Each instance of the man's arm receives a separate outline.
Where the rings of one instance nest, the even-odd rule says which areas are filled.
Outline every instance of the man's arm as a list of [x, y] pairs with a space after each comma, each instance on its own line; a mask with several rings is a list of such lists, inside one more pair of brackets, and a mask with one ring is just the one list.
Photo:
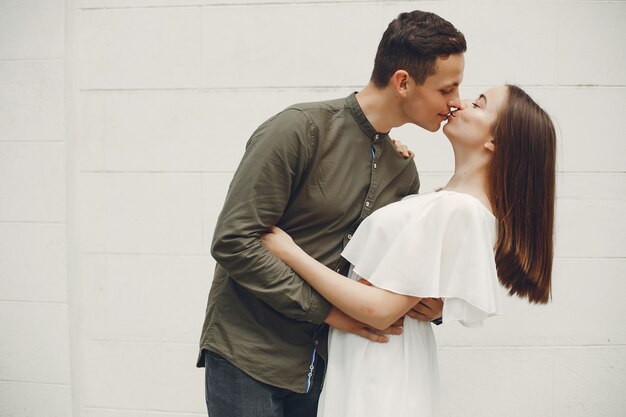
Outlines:
[[279, 222], [293, 192], [304, 175], [309, 160], [314, 153], [315, 128], [301, 111], [286, 110], [263, 124], [257, 129], [248, 143], [245, 153], [232, 181], [214, 233], [211, 252], [216, 261], [222, 266], [237, 284], [279, 312], [292, 319], [317, 323], [323, 322], [330, 312], [331, 305], [289, 268], [265, 249], [259, 240], [260, 236]]

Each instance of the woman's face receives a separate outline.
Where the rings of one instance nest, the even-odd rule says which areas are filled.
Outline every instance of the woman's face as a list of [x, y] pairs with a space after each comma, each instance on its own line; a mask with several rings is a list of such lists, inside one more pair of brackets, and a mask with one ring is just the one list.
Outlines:
[[443, 129], [444, 132], [451, 142], [468, 147], [482, 147], [492, 141], [492, 129], [496, 121], [500, 111], [505, 104], [509, 89], [505, 86], [497, 86], [486, 91], [474, 100], [463, 100], [463, 110], [458, 110], [451, 115]]

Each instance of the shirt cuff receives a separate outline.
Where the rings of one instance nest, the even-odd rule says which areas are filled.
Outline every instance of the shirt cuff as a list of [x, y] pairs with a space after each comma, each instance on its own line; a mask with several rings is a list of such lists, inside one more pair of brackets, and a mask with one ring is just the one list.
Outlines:
[[313, 292], [313, 297], [311, 305], [307, 313], [306, 319], [310, 322], [317, 324], [323, 323], [328, 316], [332, 307], [332, 305], [317, 292]]

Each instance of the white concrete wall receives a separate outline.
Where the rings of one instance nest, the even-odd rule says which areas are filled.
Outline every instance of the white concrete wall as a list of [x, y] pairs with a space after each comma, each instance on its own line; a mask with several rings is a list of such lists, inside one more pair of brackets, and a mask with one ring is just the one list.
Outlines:
[[[438, 328], [445, 416], [548, 416], [552, 417], [619, 416], [626, 414], [626, 328], [623, 324], [626, 265], [626, 153], [620, 121], [626, 111], [626, 3], [621, 1], [432, 1], [92, 0], [0, 1], [0, 416], [163, 417], [204, 415], [203, 372], [193, 367], [214, 262], [208, 253], [211, 236], [229, 181], [254, 127], [290, 103], [344, 96], [367, 83], [376, 47], [384, 28], [398, 13], [419, 8], [441, 14], [465, 33], [469, 45], [463, 95], [470, 98], [490, 85], [509, 82], [522, 85], [552, 114], [559, 128], [558, 227], [553, 303], [539, 307], [508, 299], [506, 316], [489, 320], [484, 330], [469, 330], [453, 324]], [[443, 184], [453, 166], [449, 145], [441, 133], [431, 134], [405, 126], [392, 134], [415, 149], [425, 192]]]
[[65, 4], [63, 0], [43, 1], [0, 1], [0, 416], [65, 417], [72, 413], [67, 278], [66, 142], [65, 121], [65, 35]]

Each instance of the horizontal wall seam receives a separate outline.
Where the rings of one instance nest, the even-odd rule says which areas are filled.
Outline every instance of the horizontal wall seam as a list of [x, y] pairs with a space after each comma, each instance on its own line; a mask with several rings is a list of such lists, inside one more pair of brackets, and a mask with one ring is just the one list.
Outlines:
[[[186, 174], [234, 174], [235, 170], [196, 171], [174, 170], [169, 171], [163, 170], [109, 170], [106, 169], [102, 170], [81, 170], [80, 173], [85, 174], [169, 174], [173, 175]], [[626, 174], [626, 171], [556, 171], [557, 175], [568, 175], [573, 174], [577, 175], [581, 174], [608, 175], [621, 175]], [[452, 174], [453, 171], [418, 170], [420, 174]]]
[[[146, 409], [142, 408], [140, 411], [143, 413], [152, 413], [157, 415], [162, 414], [169, 414], [176, 413], [176, 415], [183, 417], [202, 416], [206, 416], [206, 413], [182, 412], [178, 410], [166, 410], [150, 409]], [[102, 411], [114, 411], [125, 412], [129, 411], [134, 412], [139, 411], [135, 409], [119, 408], [104, 407], [92, 406], [84, 406], [81, 408], [85, 410]]]
[[[93, 93], [122, 92], [161, 92], [182, 91], [186, 92], [190, 91], [203, 92], [245, 92], [292, 91], [320, 91], [344, 89], [358, 90], [364, 87], [361, 83], [358, 85], [323, 85], [301, 86], [259, 86], [241, 87], [229, 86], [210, 88], [212, 87], [179, 87], [157, 88], [81, 88], [78, 92]], [[576, 89], [622, 89], [626, 88], [626, 84], [525, 84], [519, 84], [520, 87], [527, 88]], [[461, 88], [489, 88], [494, 86], [485, 84], [463, 84]]]
[[28, 381], [10, 380], [4, 379], [0, 379], [0, 383], [8, 383], [19, 384], [36, 385], [57, 386], [66, 387], [70, 388], [70, 384], [66, 383], [56, 383], [44, 382]]
[[67, 305], [69, 301], [52, 301], [30, 300], [16, 300], [6, 299], [2, 299], [1, 298], [0, 303], [7, 303], [24, 304], [28, 304], [59, 305]]

